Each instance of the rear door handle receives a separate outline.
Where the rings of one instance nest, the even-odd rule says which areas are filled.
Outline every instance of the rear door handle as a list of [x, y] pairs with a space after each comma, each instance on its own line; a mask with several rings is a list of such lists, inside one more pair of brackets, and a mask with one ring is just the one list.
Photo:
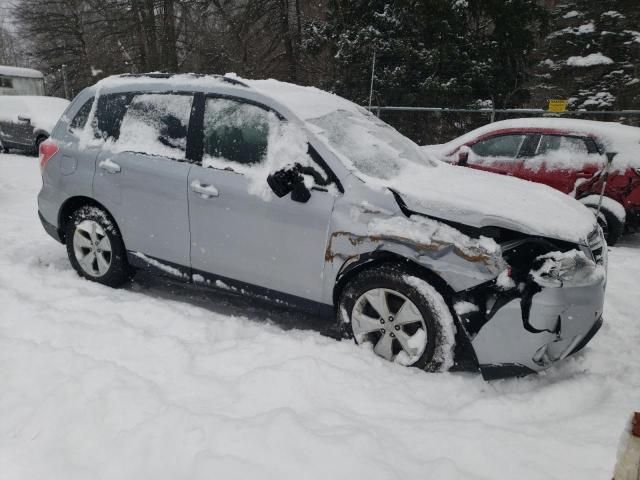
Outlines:
[[102, 169], [112, 174], [119, 173], [121, 170], [121, 166], [109, 159], [106, 159], [99, 162], [98, 166]]
[[203, 184], [198, 180], [193, 180], [190, 185], [192, 191], [200, 195], [204, 198], [217, 197], [219, 194], [217, 188], [212, 185], [207, 185]]

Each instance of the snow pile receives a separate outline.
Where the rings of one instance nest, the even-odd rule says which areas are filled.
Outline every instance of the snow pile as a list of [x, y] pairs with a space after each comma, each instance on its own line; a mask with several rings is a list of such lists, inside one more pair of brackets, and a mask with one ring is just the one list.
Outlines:
[[593, 53], [583, 57], [581, 56], [572, 56], [567, 59], [566, 64], [573, 67], [589, 67], [599, 65], [608, 65], [614, 63], [612, 59], [606, 56], [601, 53]]
[[37, 96], [0, 96], [0, 121], [22, 124], [18, 117], [27, 117], [35, 128], [50, 133], [53, 129], [70, 102], [65, 99], [55, 97]]
[[0, 155], [0, 320], [0, 465], [3, 479], [159, 480], [220, 478], [239, 479], [355, 479], [422, 478], [484, 480], [600, 479], [612, 477], [618, 439], [638, 401], [640, 378], [639, 334], [637, 320], [640, 300], [630, 289], [640, 276], [640, 236], [611, 251], [604, 326], [584, 351], [540, 375], [488, 383], [475, 374], [427, 373], [389, 363], [349, 341], [338, 342], [317, 332], [325, 323], [226, 296], [141, 278], [130, 287], [114, 290], [79, 278], [68, 264], [64, 247], [47, 236], [38, 221], [35, 198], [41, 183], [37, 158]]
[[582, 15], [581, 13], [575, 10], [572, 10], [563, 15], [563, 17], [561, 18], [568, 19], [573, 18]]

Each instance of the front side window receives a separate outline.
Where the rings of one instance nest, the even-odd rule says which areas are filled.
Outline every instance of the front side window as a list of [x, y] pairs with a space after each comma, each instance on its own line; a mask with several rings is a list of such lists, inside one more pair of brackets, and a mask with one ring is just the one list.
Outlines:
[[127, 151], [167, 157], [179, 160], [184, 160], [186, 156], [187, 137], [193, 97], [189, 95], [173, 94], [138, 94], [133, 97], [127, 108], [119, 128], [119, 134], [115, 144], [118, 151]]
[[525, 135], [501, 135], [478, 142], [471, 147], [472, 152], [479, 157], [489, 157], [516, 158], [525, 138]]
[[276, 119], [274, 114], [258, 106], [233, 100], [220, 98], [207, 98], [205, 108], [203, 130], [203, 166], [217, 168], [229, 168], [234, 169], [261, 164], [266, 158], [269, 136], [269, 125]]

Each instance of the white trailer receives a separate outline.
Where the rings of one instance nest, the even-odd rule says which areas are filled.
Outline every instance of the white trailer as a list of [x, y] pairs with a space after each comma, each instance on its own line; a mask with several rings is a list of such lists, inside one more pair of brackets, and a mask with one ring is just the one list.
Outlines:
[[0, 95], [20, 95], [39, 96], [44, 95], [44, 75], [39, 71], [32, 69], [0, 65]]

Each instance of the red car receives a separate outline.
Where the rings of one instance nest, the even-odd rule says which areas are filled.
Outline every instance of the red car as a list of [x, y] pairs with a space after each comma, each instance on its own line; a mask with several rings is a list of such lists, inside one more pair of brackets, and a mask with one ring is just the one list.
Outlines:
[[611, 165], [600, 215], [600, 220], [610, 245], [614, 245], [626, 227], [635, 230], [640, 224], [640, 128], [627, 126], [616, 123], [554, 118], [523, 118], [497, 122], [481, 127], [446, 144], [422, 147], [428, 152], [447, 162], [504, 175], [508, 175], [547, 185], [573, 196], [595, 211], [597, 207], [602, 186], [603, 172], [607, 162], [606, 152], [617, 152]]

